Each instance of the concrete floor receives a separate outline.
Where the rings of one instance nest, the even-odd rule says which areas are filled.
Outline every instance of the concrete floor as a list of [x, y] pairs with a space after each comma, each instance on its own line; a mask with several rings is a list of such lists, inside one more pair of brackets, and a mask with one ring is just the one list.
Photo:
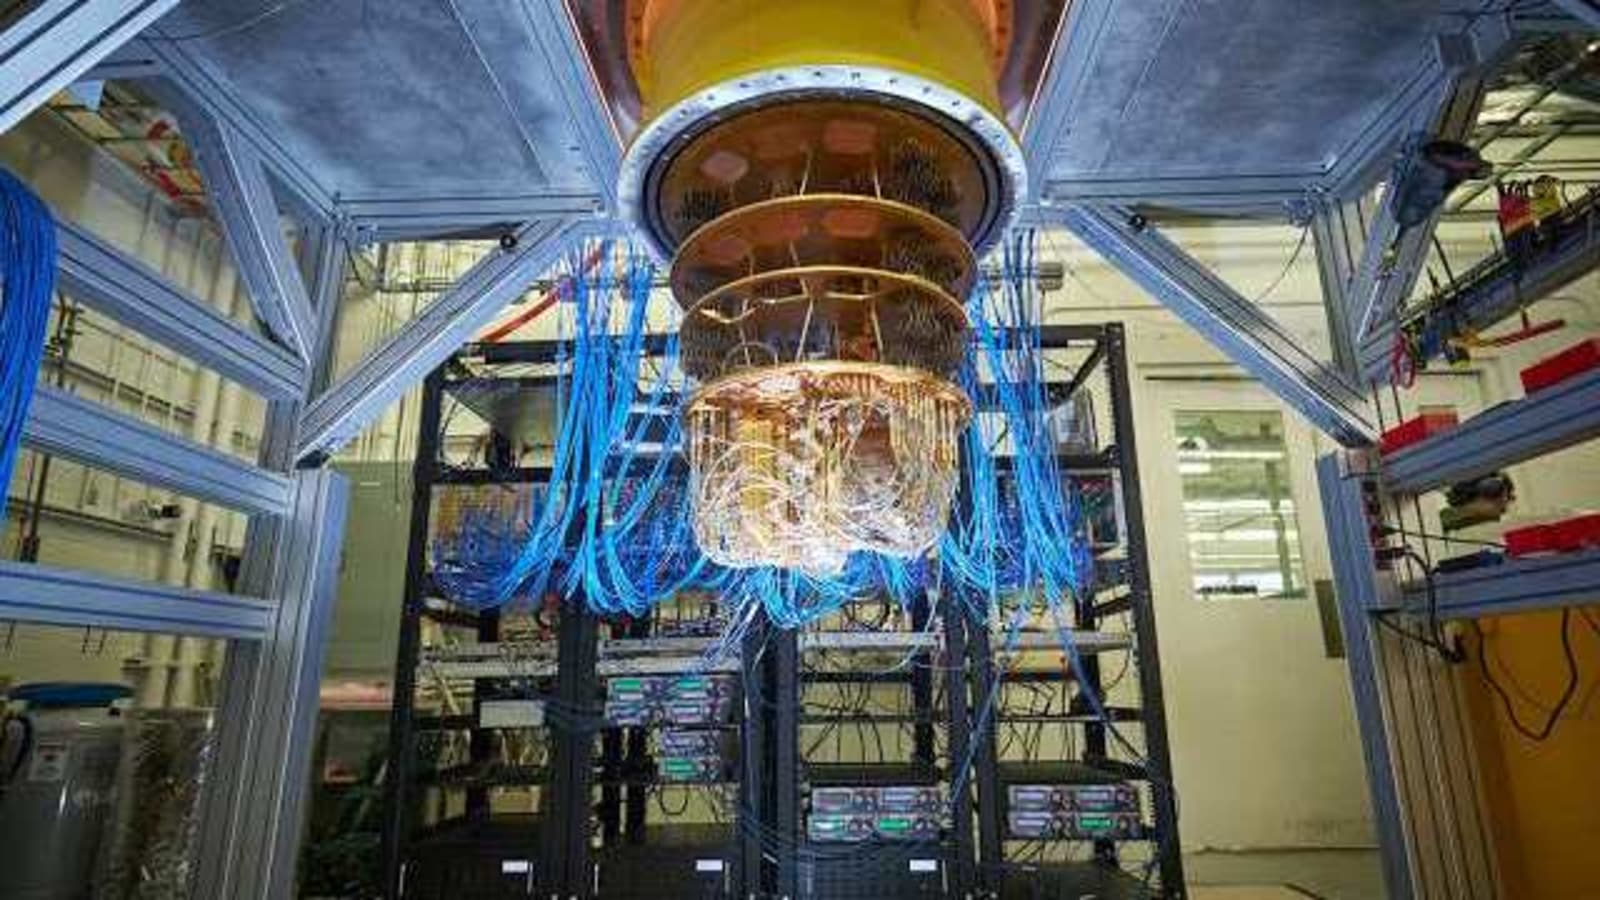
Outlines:
[[1192, 900], [1377, 900], [1385, 897], [1377, 850], [1300, 850], [1236, 852], [1206, 851], [1186, 855], [1184, 862]]

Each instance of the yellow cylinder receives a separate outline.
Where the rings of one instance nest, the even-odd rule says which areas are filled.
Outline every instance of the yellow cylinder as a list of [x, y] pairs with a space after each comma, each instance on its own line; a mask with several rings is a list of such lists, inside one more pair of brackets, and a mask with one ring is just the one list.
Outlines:
[[891, 69], [934, 81], [962, 93], [998, 117], [1002, 114], [995, 72], [1009, 42], [1009, 4], [968, 0], [632, 0], [629, 5], [629, 39], [631, 63], [640, 88], [646, 121], [702, 89], [763, 70], [804, 66], [853, 65]]

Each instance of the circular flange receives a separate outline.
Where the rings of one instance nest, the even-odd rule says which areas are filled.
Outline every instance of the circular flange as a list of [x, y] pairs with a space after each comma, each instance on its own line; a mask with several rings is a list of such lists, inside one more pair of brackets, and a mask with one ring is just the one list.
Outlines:
[[663, 159], [708, 127], [748, 110], [794, 99], [863, 97], [927, 115], [959, 136], [967, 137], [989, 158], [998, 177], [990, 216], [970, 239], [980, 257], [1014, 223], [1018, 198], [1026, 195], [1028, 174], [1021, 146], [1007, 125], [977, 102], [937, 82], [885, 68], [865, 66], [821, 65], [771, 69], [725, 81], [692, 95], [658, 115], [640, 131], [624, 156], [619, 176], [618, 199], [621, 214], [640, 227], [658, 258], [671, 259], [674, 248], [661, 230], [653, 210], [647, 209], [646, 191]]

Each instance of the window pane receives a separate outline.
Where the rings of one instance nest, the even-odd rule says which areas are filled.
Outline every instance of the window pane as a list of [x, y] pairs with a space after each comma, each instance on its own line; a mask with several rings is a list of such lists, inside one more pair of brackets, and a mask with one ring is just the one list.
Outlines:
[[1296, 513], [1290, 490], [1287, 453], [1282, 417], [1278, 412], [1207, 411], [1175, 413], [1177, 447], [1192, 576], [1196, 596], [1207, 599], [1243, 596], [1269, 598], [1306, 596]]

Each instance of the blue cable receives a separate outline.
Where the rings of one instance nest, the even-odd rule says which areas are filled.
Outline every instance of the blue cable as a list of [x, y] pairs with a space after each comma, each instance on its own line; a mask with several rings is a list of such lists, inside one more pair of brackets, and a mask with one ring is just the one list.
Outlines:
[[54, 289], [57, 250], [54, 220], [47, 206], [13, 175], [0, 168], [0, 522], [5, 518], [5, 501], [43, 355]]

